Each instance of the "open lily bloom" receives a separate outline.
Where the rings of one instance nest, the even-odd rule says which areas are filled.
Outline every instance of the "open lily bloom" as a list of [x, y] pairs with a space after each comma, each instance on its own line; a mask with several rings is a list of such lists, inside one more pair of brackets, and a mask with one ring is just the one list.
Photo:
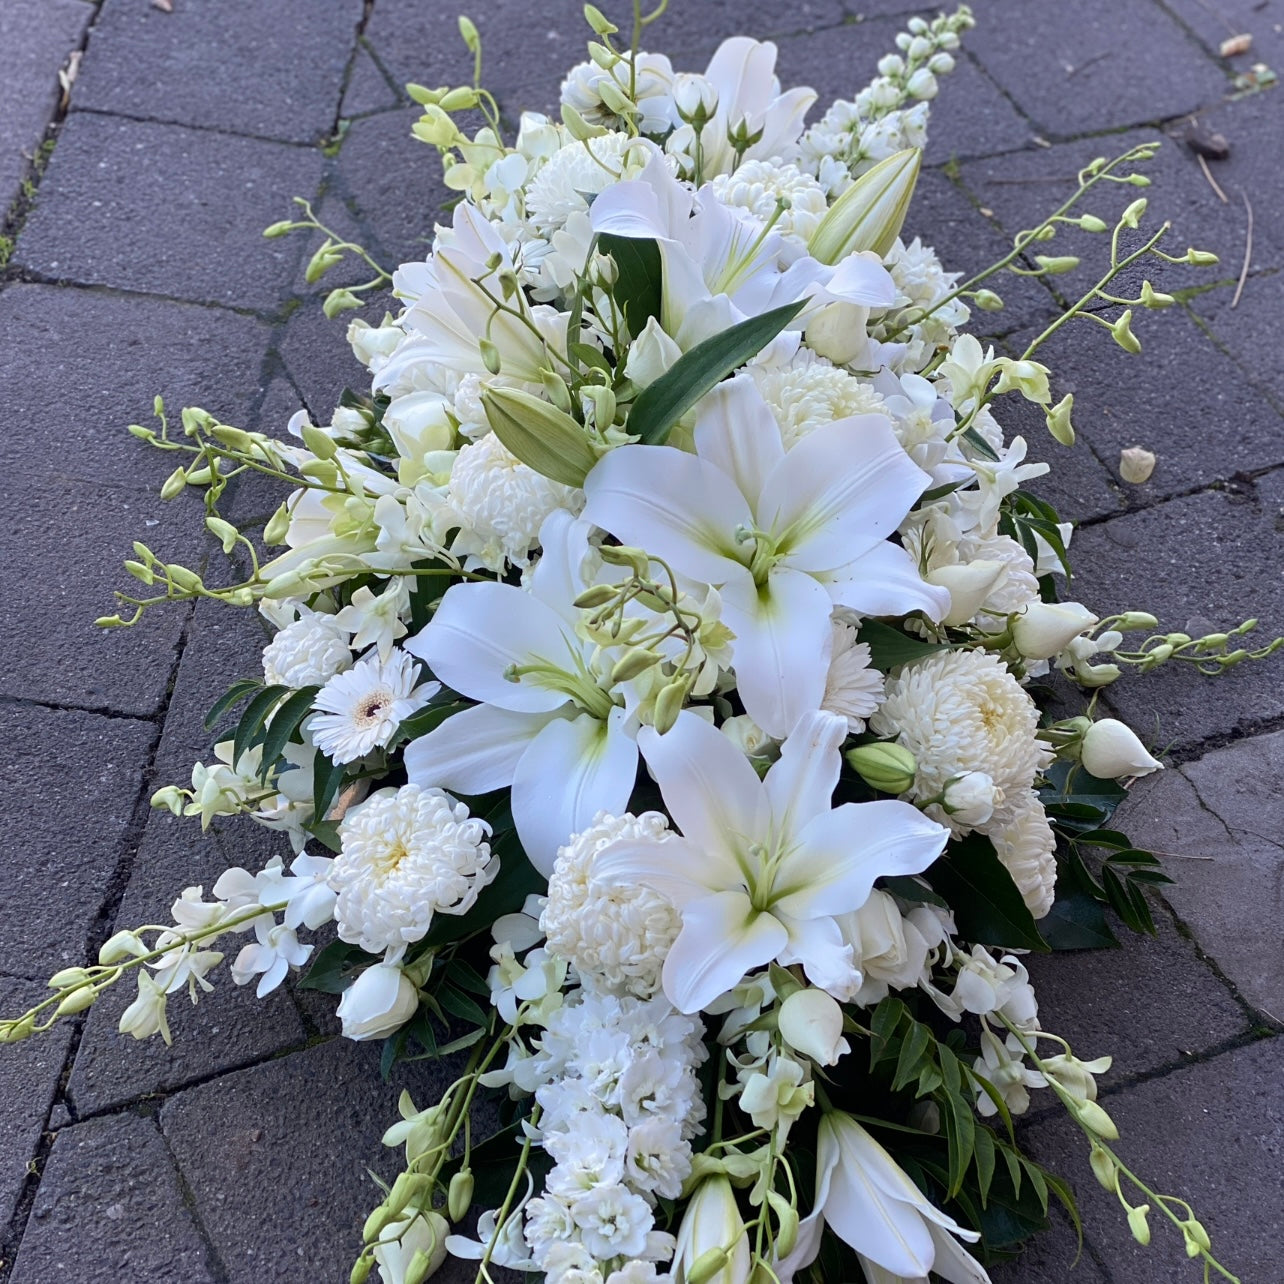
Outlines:
[[588, 553], [586, 524], [559, 510], [547, 519], [540, 534], [544, 552], [527, 590], [503, 583], [462, 583], [450, 587], [429, 625], [405, 645], [449, 687], [480, 704], [456, 715], [405, 748], [405, 764], [410, 783], [475, 795], [510, 786], [515, 826], [530, 860], [545, 876], [551, 871], [558, 848], [603, 810], [617, 814], [626, 810], [637, 772], [637, 745], [627, 712], [614, 701], [595, 646], [577, 635], [578, 613], [572, 602], [586, 586], [580, 567]]
[[846, 720], [822, 711], [804, 717], [784, 744], [780, 759], [761, 781], [743, 753], [713, 726], [692, 712], [683, 712], [666, 736], [644, 727], [638, 742], [682, 837], [661, 843], [620, 840], [597, 855], [594, 876], [616, 883], [641, 882], [671, 899], [682, 919], [682, 928], [663, 965], [664, 994], [683, 1012], [697, 1012], [736, 986], [747, 972], [772, 962], [801, 963], [812, 983], [846, 998], [860, 982], [834, 916], [863, 906], [878, 876], [922, 872], [940, 855], [949, 833], [906, 802], [887, 800], [830, 808], [841, 765], [839, 747], [846, 735]]
[[870, 615], [920, 612], [937, 621], [950, 609], [949, 592], [924, 582], [906, 551], [888, 540], [929, 480], [900, 447], [886, 418], [874, 414], [838, 420], [815, 430], [786, 454], [775, 419], [750, 379], [742, 377], [724, 383], [706, 398], [695, 431], [695, 456], [670, 447], [624, 446], [605, 456], [587, 476], [585, 519], [666, 561], [679, 573], [720, 589], [723, 621], [735, 635], [734, 660], [739, 692], [749, 716], [769, 735], [784, 738], [803, 714], [821, 707], [833, 637], [829, 618], [835, 604]]

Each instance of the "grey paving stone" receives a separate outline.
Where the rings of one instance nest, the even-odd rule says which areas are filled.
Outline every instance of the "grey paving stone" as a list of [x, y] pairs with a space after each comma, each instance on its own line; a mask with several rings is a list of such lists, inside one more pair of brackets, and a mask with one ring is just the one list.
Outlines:
[[[174, 1041], [169, 1047], [158, 1037], [140, 1041], [117, 1032], [120, 1015], [137, 994], [137, 983], [128, 977], [101, 998], [89, 1014], [68, 1087], [68, 1098], [79, 1116], [95, 1114], [153, 1094], [169, 1092], [195, 1081], [254, 1063], [304, 1042], [306, 1034], [285, 988], [260, 1001], [251, 987], [237, 987], [227, 972], [238, 951], [252, 936], [235, 934], [216, 945], [225, 955], [225, 964], [210, 978], [215, 988], [194, 1007], [185, 992], [172, 995], [166, 1011]], [[186, 886], [199, 885], [208, 890], [223, 870], [236, 865], [256, 871], [274, 854], [290, 859], [289, 841], [239, 818], [224, 819], [203, 836], [198, 818], [175, 818], [166, 813], [153, 813], [133, 863], [133, 873], [113, 928], [170, 922], [170, 906]]]
[[0, 211], [5, 211], [20, 192], [20, 183], [54, 113], [61, 94], [57, 74], [81, 40], [85, 28], [95, 13], [94, 6], [81, 0], [8, 0], [0, 9]]
[[1225, 40], [1235, 35], [1248, 34], [1253, 37], [1251, 48], [1243, 54], [1232, 56], [1226, 61], [1235, 73], [1246, 71], [1259, 60], [1277, 69], [1284, 61], [1284, 4], [1279, 0], [1219, 0], [1215, 3], [1201, 3], [1197, 0], [1164, 0], [1165, 7], [1190, 29], [1211, 54], [1220, 57], [1220, 47]]
[[[1092, 449], [1129, 506], [1137, 507], [1284, 462], [1284, 425], [1279, 414], [1180, 307], [1137, 316], [1133, 327], [1144, 348], [1141, 356], [1125, 353], [1099, 325], [1079, 319], [1065, 325], [1036, 356], [1052, 369], [1056, 397], [1070, 391], [1075, 397], [1073, 420], [1080, 440], [1075, 449]], [[1121, 482], [1118, 473], [1120, 451], [1133, 446], [1142, 446], [1159, 456], [1152, 478], [1142, 485]], [[1036, 336], [1033, 330], [1017, 336], [1013, 347], [1021, 347]]]
[[42, 979], [66, 966], [82, 962], [86, 933], [99, 911], [121, 853], [121, 845], [136, 802], [142, 770], [153, 735], [152, 726], [132, 720], [25, 705], [3, 705], [0, 710], [8, 750], [0, 767], [0, 816], [7, 839], [5, 883], [6, 931], [0, 945], [0, 971]]
[[997, 82], [1050, 140], [1174, 117], [1219, 100], [1228, 85], [1224, 73], [1157, 5], [1090, 0], [1048, 11], [1034, 23], [1022, 0], [984, 0], [975, 7], [979, 23], [968, 37], [969, 47]]
[[292, 195], [312, 196], [319, 182], [322, 157], [316, 150], [180, 127], [74, 112], [65, 125], [38, 199], [13, 258], [24, 267], [47, 277], [267, 311], [275, 310], [292, 275], [300, 248], [292, 238], [263, 240], [261, 229], [290, 214]]
[[[1264, 640], [1284, 632], [1284, 590], [1278, 574], [1284, 533], [1279, 514], [1284, 501], [1284, 479], [1277, 473], [1262, 479], [1255, 488], [1215, 490], [1172, 501], [1080, 531], [1076, 538], [1076, 594], [1100, 613], [1129, 608], [1149, 610], [1161, 618], [1161, 626], [1199, 636], [1253, 617], [1260, 619]], [[1152, 747], [1170, 745], [1187, 753], [1201, 742], [1240, 734], [1284, 713], [1284, 691], [1275, 662], [1241, 666], [1214, 679], [1200, 676], [1190, 665], [1168, 666], [1145, 675], [1126, 675], [1107, 690], [1106, 699]]]
[[[1114, 1145], [1122, 1160], [1158, 1191], [1188, 1199], [1211, 1237], [1214, 1253], [1241, 1281], [1273, 1281], [1284, 1258], [1284, 1227], [1276, 1213], [1284, 1203], [1284, 1081], [1278, 1073], [1280, 1046], [1278, 1039], [1268, 1039], [1108, 1096], [1104, 1102], [1122, 1135]], [[1153, 1242], [1145, 1249], [1133, 1242], [1117, 1200], [1094, 1182], [1087, 1163], [1088, 1147], [1075, 1125], [1059, 1119], [1030, 1127], [1026, 1140], [1039, 1159], [1072, 1180], [1092, 1240], [1119, 1284], [1167, 1284], [1200, 1278], [1200, 1268], [1186, 1259], [1181, 1234], [1154, 1210], [1149, 1217]]]
[[1136, 784], [1120, 819], [1139, 839], [1187, 858], [1168, 861], [1168, 871], [1177, 881], [1163, 893], [1200, 944], [1251, 1004], [1278, 1018], [1284, 1015], [1284, 972], [1277, 943], [1277, 924], [1284, 907], [1284, 854], [1278, 817], [1279, 780], [1284, 766], [1284, 732], [1245, 739]]
[[[436, 1062], [396, 1068], [391, 1084], [382, 1084], [377, 1073], [378, 1048], [332, 1039], [308, 1049], [182, 1092], [165, 1104], [160, 1121], [194, 1197], [196, 1211], [224, 1265], [229, 1284], [301, 1284], [344, 1279], [360, 1242], [361, 1222], [380, 1197], [365, 1171], [372, 1168], [388, 1181], [396, 1173], [399, 1156], [381, 1146], [379, 1136], [395, 1117], [400, 1088], [409, 1086], [417, 1106], [429, 1104], [459, 1072]], [[459, 1284], [472, 1280], [476, 1269], [453, 1263], [433, 1278]]]
[[1054, 1203], [1051, 1227], [1031, 1240], [1017, 1259], [989, 1270], [993, 1284], [1112, 1284], [1111, 1277], [1093, 1252], [1091, 1230], [1086, 1234], [1084, 1251], [1080, 1256], [1077, 1236], [1066, 1218]]
[[[1084, 1060], [1110, 1054], [1114, 1059], [1111, 1070], [1101, 1080], [1103, 1086], [1179, 1063], [1248, 1031], [1248, 1017], [1215, 972], [1198, 957], [1194, 944], [1177, 933], [1161, 903], [1154, 905], [1159, 939], [1139, 936], [1117, 924], [1121, 948], [1113, 950], [1077, 951], [1033, 956], [1026, 961], [1039, 998], [1041, 1026], [1067, 1039]], [[1158, 842], [1140, 815], [1126, 832], [1143, 848]], [[1166, 872], [1185, 883], [1190, 861], [1173, 861]], [[1034, 1093], [1034, 1103], [1041, 1109], [1058, 1107], [1049, 1093]]]
[[1247, 378], [1262, 390], [1278, 409], [1284, 412], [1284, 345], [1263, 340], [1284, 310], [1284, 271], [1248, 279], [1238, 306], [1231, 307], [1232, 296], [1228, 291], [1199, 297], [1192, 301], [1192, 307], [1204, 323], [1208, 325], [1215, 341], [1227, 349], [1244, 371]]
[[0, 464], [7, 474], [23, 474], [70, 482], [158, 488], [179, 461], [175, 455], [149, 448], [126, 433], [130, 422], [158, 428], [153, 416], [153, 397], [163, 394], [174, 432], [181, 440], [180, 409], [199, 404], [229, 422], [244, 423], [261, 390], [261, 368], [270, 335], [265, 324], [224, 310], [50, 286], [14, 284], [0, 294], [0, 384], [5, 388], [3, 417], [10, 430], [0, 436]]
[[12, 1284], [45, 1284], [56, 1279], [146, 1280], [150, 1284], [214, 1284], [218, 1277], [183, 1197], [172, 1161], [154, 1121], [121, 1114], [60, 1131], [50, 1154], [14, 1270]]
[[349, 80], [343, 95], [340, 111], [341, 118], [350, 118], [400, 106], [405, 100], [401, 91], [390, 84], [364, 41], [358, 44]]
[[[48, 1033], [31, 1037], [20, 1045], [6, 1045], [0, 1060], [0, 1225], [8, 1225], [26, 1181], [29, 1161], [35, 1156], [44, 1124], [54, 1098], [73, 1030], [73, 1023], [66, 1020]], [[43, 983], [0, 975], [0, 1016], [11, 1020], [50, 995]]]
[[182, 635], [187, 608], [180, 604], [158, 610], [136, 629], [101, 630], [93, 625], [94, 618], [120, 610], [112, 590], [142, 589], [120, 566], [135, 540], [145, 541], [163, 559], [198, 567], [212, 544], [196, 511], [199, 501], [186, 496], [169, 506], [156, 495], [112, 486], [90, 487], [7, 476], [0, 479], [0, 509], [14, 516], [0, 559], [0, 590], [10, 602], [29, 604], [29, 609], [15, 611], [9, 625], [9, 650], [0, 680], [0, 696], [108, 710], [135, 716], [151, 716], [163, 707], [172, 663]]
[[362, 315], [372, 323], [378, 323], [383, 313], [380, 305], [333, 320], [324, 317], [319, 299], [308, 299], [287, 323], [278, 350], [291, 377], [303, 396], [307, 407], [316, 422], [327, 423], [345, 388], [369, 393], [371, 375], [356, 359], [345, 337], [349, 318]]
[[255, 0], [222, 0], [218, 3], [175, 5], [172, 12], [126, 0], [105, 0], [86, 53], [76, 89], [77, 107], [299, 142], [313, 142], [333, 129], [346, 67], [362, 10], [362, 0], [329, 0], [320, 6], [305, 0], [274, 0], [270, 18]]

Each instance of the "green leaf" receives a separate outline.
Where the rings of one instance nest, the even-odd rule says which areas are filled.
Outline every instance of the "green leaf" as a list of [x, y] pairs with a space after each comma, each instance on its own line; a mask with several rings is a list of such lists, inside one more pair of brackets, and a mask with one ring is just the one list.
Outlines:
[[919, 1022], [911, 1020], [907, 1034], [901, 1046], [892, 1086], [893, 1091], [899, 1091], [917, 1078], [921, 1068], [924, 1056], [933, 1040], [929, 1029]]
[[322, 822], [333, 801], [344, 775], [345, 768], [343, 764], [336, 763], [319, 750], [314, 758], [313, 791], [313, 811], [314, 823]]
[[860, 625], [857, 640], [869, 646], [872, 666], [882, 672], [886, 672], [901, 665], [918, 660], [947, 648], [940, 644], [928, 643], [903, 633], [898, 629], [874, 619], [867, 619]]
[[339, 835], [337, 822], [328, 821], [314, 821], [305, 827], [315, 838], [331, 851], [337, 853], [341, 851], [342, 845]]
[[944, 1082], [945, 1109], [943, 1115], [948, 1146], [949, 1179], [946, 1198], [953, 1198], [961, 1191], [973, 1158], [977, 1128], [972, 1101], [962, 1088], [962, 1068], [953, 1053], [943, 1045], [937, 1045]]
[[264, 738], [260, 772], [260, 778], [266, 779], [268, 772], [280, 757], [284, 749], [312, 708], [319, 686], [307, 686], [296, 691], [282, 702], [273, 715]]
[[204, 727], [211, 731], [224, 715], [243, 700], [252, 692], [259, 690], [262, 684], [258, 680], [242, 679], [234, 683], [214, 704], [204, 718]]
[[274, 684], [263, 688], [250, 702], [242, 715], [234, 734], [233, 755], [233, 765], [239, 762], [243, 754], [255, 744], [270, 713], [291, 690], [288, 686]]
[[450, 717], [466, 708], [465, 704], [451, 696], [446, 702], [439, 704], [431, 704], [415, 712], [399, 724], [389, 745], [389, 749], [395, 749], [407, 742], [418, 738], [434, 730]]
[[992, 462], [999, 462], [999, 456], [987, 440], [974, 428], [968, 427], [961, 436], [969, 443], [978, 454]]
[[1051, 910], [1037, 925], [1047, 944], [1055, 951], [1118, 948], [1119, 942], [1108, 924], [1102, 903], [1088, 892], [1076, 889], [1064, 894], [1059, 891]]
[[889, 1053], [890, 1044], [903, 1017], [909, 1016], [903, 1001], [890, 996], [881, 1001], [871, 1017], [870, 1025], [871, 1033], [870, 1064], [872, 1070]]
[[986, 1126], [981, 1126], [976, 1129], [974, 1159], [977, 1175], [978, 1192], [983, 1207], [987, 1201], [995, 1170], [996, 1162], [995, 1140], [992, 1132]]
[[975, 833], [960, 842], [951, 844], [947, 851], [924, 875], [930, 885], [948, 901], [954, 913], [960, 938], [980, 944], [1045, 952], [1050, 948], [1042, 937], [1011, 876], [1001, 862], [989, 840]]
[[444, 1010], [476, 1027], [486, 1027], [489, 1018], [478, 1004], [453, 986], [443, 985], [436, 992], [436, 996]]
[[335, 994], [341, 993], [347, 986], [348, 974], [362, 964], [373, 960], [356, 945], [341, 941], [333, 941], [315, 955], [306, 973], [298, 983], [299, 988]]
[[662, 376], [642, 391], [633, 403], [625, 429], [646, 444], [663, 444], [672, 429], [690, 409], [728, 375], [750, 360], [775, 338], [802, 309], [806, 301], [801, 300], [741, 322], [701, 342], [687, 352]]
[[878, 880], [878, 887], [912, 904], [929, 904], [948, 909], [948, 903], [941, 897], [926, 887], [914, 877], [906, 876], [887, 876]]
[[635, 338], [641, 334], [650, 318], [660, 316], [662, 293], [662, 264], [658, 243], [652, 239], [624, 237], [608, 233], [598, 235], [597, 249], [614, 260], [619, 276], [611, 294], [624, 313], [630, 333]]

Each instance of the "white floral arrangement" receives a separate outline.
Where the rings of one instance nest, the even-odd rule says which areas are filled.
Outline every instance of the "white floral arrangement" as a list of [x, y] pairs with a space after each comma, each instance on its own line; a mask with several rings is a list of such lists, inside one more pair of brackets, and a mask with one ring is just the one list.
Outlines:
[[[1152, 1218], [1178, 1233], [1204, 1273], [1231, 1279], [1188, 1203], [1153, 1190], [1121, 1160], [1094, 1078], [1108, 1068], [1041, 1026], [1025, 954], [1112, 939], [1109, 915], [1153, 933], [1145, 888], [1167, 881], [1155, 858], [1106, 825], [1125, 781], [1161, 767], [1129, 728], [1093, 710], [1057, 721], [1031, 698], [1043, 678], [1089, 690], [1179, 660], [1212, 674], [1280, 647], [1242, 644], [1255, 622], [1195, 640], [1136, 610], [1104, 618], [1063, 595], [1071, 528], [1023, 486], [1047, 471], [994, 417], [1006, 393], [1041, 406], [1054, 439], [1071, 443], [1071, 396], [1055, 401], [1037, 349], [1071, 319], [1102, 325], [1130, 352], [1134, 311], [1173, 303], [1146, 280], [1131, 300], [1109, 288], [1133, 264], [1216, 262], [1208, 253], [1166, 254], [1138, 196], [1112, 227], [1084, 207], [1105, 184], [1144, 186], [1150, 143], [1085, 167], [1074, 195], [995, 263], [960, 283], [917, 238], [904, 240], [930, 109], [971, 13], [911, 22], [869, 86], [804, 129], [813, 91], [779, 86], [773, 44], [730, 38], [700, 74], [640, 49], [665, 4], [635, 16], [630, 43], [591, 5], [589, 58], [565, 77], [560, 121], [528, 112], [510, 143], [482, 81], [479, 33], [460, 19], [476, 72], [470, 86], [410, 90], [425, 111], [414, 132], [439, 151], [457, 204], [426, 258], [389, 274], [310, 212], [266, 232], [323, 231], [308, 279], [356, 254], [375, 275], [325, 298], [331, 316], [390, 284], [400, 311], [347, 333], [372, 382], [319, 426], [296, 414], [287, 443], [184, 409], [181, 436], [135, 425], [134, 435], [185, 457], [161, 493], [204, 487], [207, 526], [250, 573], [223, 588], [137, 544], [127, 568], [153, 596], [120, 595], [138, 620], [152, 606], [204, 596], [262, 612], [276, 629], [257, 678], [237, 683], [210, 713], [210, 727], [244, 709], [189, 788], [163, 787], [152, 803], [202, 820], [244, 814], [280, 833], [291, 854], [182, 892], [170, 923], [117, 932], [93, 965], [62, 970], [45, 1002], [0, 1027], [13, 1043], [81, 1011], [126, 975], [139, 985], [120, 1030], [169, 1040], [168, 998], [209, 990], [220, 965], [262, 997], [304, 967], [304, 985], [336, 995], [344, 1035], [384, 1042], [384, 1071], [409, 1054], [454, 1057], [461, 1074], [435, 1104], [403, 1099], [383, 1142], [405, 1150], [405, 1168], [367, 1220], [351, 1279], [420, 1284], [450, 1256], [568, 1284], [788, 1284], [792, 1279], [975, 1283], [1046, 1222], [1050, 1194], [1075, 1211], [1069, 1187], [1022, 1152], [1012, 1124], [1037, 1091], [1052, 1094], [1084, 1132], [1094, 1170], [1146, 1244]], [[1063, 274], [1079, 259], [1035, 252], [1072, 227], [1110, 244], [1099, 281], [1016, 357], [1000, 356], [963, 331], [973, 307], [997, 309], [1000, 273]], [[252, 470], [292, 487], [260, 534], [245, 534], [218, 512], [229, 479]], [[483, 1094], [503, 1099], [497, 1135], [473, 1135]], [[470, 138], [454, 119], [461, 111], [485, 118]]]

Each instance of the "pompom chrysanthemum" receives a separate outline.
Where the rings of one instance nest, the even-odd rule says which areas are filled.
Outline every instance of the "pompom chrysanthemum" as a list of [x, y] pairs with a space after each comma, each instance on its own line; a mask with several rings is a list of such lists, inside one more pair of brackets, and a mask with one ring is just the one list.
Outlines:
[[560, 850], [549, 882], [548, 899], [540, 921], [547, 938], [547, 949], [573, 964], [587, 989], [625, 992], [647, 998], [658, 990], [664, 958], [682, 926], [673, 906], [658, 893], [640, 884], [622, 886], [599, 883], [592, 877], [596, 854], [617, 840], [663, 842], [673, 837], [663, 816], [653, 811], [636, 816], [613, 817], [604, 813]]
[[751, 365], [748, 369], [781, 429], [786, 449], [790, 448], [813, 430], [836, 420], [858, 415], [884, 412], [884, 400], [873, 387], [803, 348], [787, 367], [765, 367]]
[[262, 661], [265, 683], [280, 684], [295, 688], [323, 684], [352, 664], [352, 655], [346, 631], [337, 624], [334, 616], [304, 609], [301, 617], [280, 630], [263, 652]]
[[338, 828], [342, 847], [327, 880], [339, 895], [334, 909], [340, 937], [373, 954], [422, 939], [436, 913], [464, 915], [499, 870], [488, 843], [489, 825], [470, 816], [465, 807], [440, 790], [410, 786], [381, 790], [347, 813]]
[[1012, 877], [1033, 917], [1038, 920], [1048, 913], [1053, 904], [1057, 869], [1054, 855], [1056, 839], [1037, 794], [1031, 790], [1016, 798], [1010, 821], [1000, 827], [990, 829], [990, 836], [999, 858]]
[[[628, 134], [620, 132], [606, 134], [581, 142], [570, 142], [557, 151], [539, 170], [526, 192], [526, 212], [533, 226], [546, 235], [563, 226], [572, 214], [587, 211], [592, 197], [640, 167], [649, 156], [645, 151], [635, 148]], [[631, 150], [637, 159], [630, 160]]]
[[857, 641], [857, 628], [837, 621], [832, 624], [833, 636], [830, 664], [821, 707], [846, 718], [849, 734], [858, 734], [864, 730], [866, 720], [877, 708], [883, 697], [884, 685], [882, 674], [872, 667], [870, 647]]
[[416, 685], [417, 667], [415, 659], [403, 650], [395, 649], [385, 663], [376, 655], [366, 656], [352, 668], [331, 678], [317, 695], [314, 707], [318, 712], [310, 719], [308, 730], [317, 748], [337, 763], [352, 762], [389, 741], [401, 722], [430, 699], [440, 688], [440, 684], [433, 682]]
[[716, 176], [711, 183], [713, 193], [724, 205], [744, 210], [765, 225], [775, 217], [781, 200], [785, 206], [772, 229], [782, 235], [792, 235], [804, 241], [808, 240], [828, 210], [828, 203], [824, 189], [814, 177], [804, 173], [794, 165], [758, 160], [744, 162], [733, 174]]

